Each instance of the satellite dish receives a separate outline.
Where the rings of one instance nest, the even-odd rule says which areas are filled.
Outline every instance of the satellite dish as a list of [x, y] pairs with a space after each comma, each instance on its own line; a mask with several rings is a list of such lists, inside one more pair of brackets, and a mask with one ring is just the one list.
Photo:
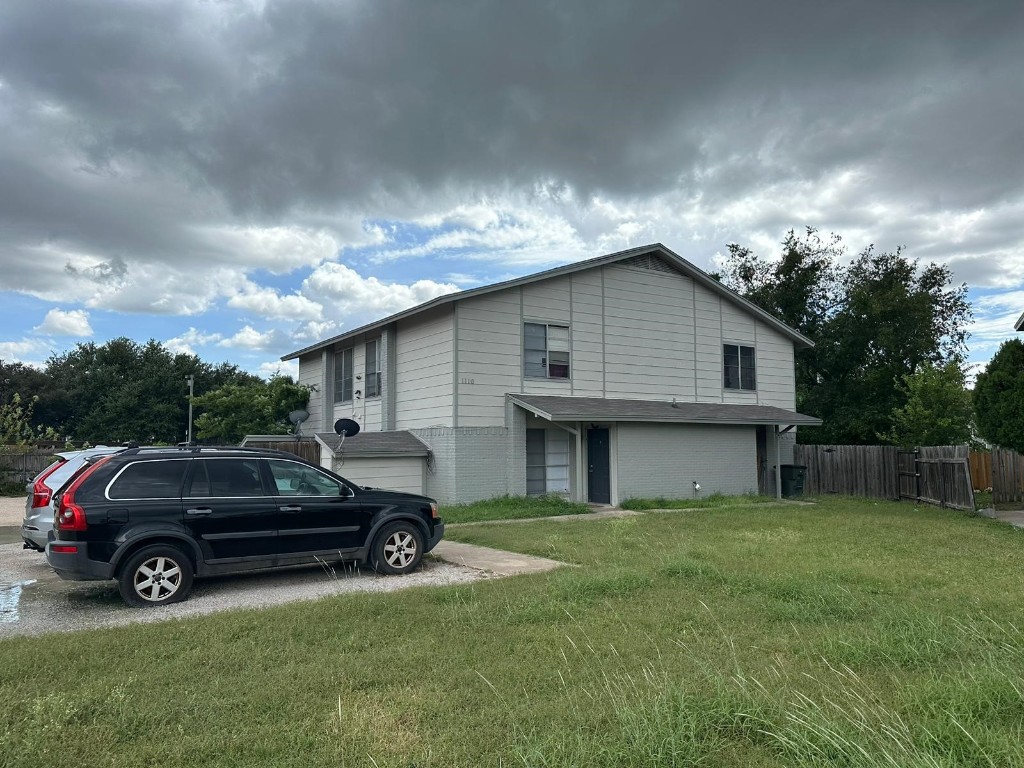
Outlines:
[[358, 423], [351, 419], [343, 418], [336, 421], [334, 425], [334, 429], [336, 433], [343, 437], [348, 437], [353, 436], [360, 431], [360, 427]]
[[288, 415], [288, 420], [294, 425], [298, 426], [308, 419], [310, 415], [307, 410], [302, 409], [292, 411]]

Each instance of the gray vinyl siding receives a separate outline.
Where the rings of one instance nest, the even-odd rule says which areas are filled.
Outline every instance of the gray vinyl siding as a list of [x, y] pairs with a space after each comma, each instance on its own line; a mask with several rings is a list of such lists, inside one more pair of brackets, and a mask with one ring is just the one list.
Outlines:
[[469, 299], [458, 303], [459, 352], [458, 357], [458, 425], [465, 427], [505, 425], [505, 393], [521, 391], [522, 375], [521, 351], [522, 339], [521, 304], [519, 288]]
[[[618, 264], [464, 300], [456, 303], [458, 346], [455, 379], [458, 413], [454, 426], [487, 426], [505, 424], [504, 395], [510, 392], [557, 395], [774, 405], [794, 409], [793, 342], [737, 305], [680, 274]], [[524, 321], [570, 325], [570, 380], [524, 378], [522, 368], [522, 329]], [[756, 347], [757, 390], [752, 393], [723, 389], [723, 342]]]
[[302, 426], [303, 434], [311, 434], [316, 431], [323, 429], [324, 420], [322, 377], [323, 379], [322, 360], [322, 354], [319, 350], [299, 358], [299, 365], [298, 384], [312, 387], [306, 411], [310, 414], [309, 418]]
[[395, 389], [396, 403], [396, 429], [408, 429], [453, 424], [454, 327], [452, 306], [447, 306], [397, 323], [396, 342], [397, 357]]
[[358, 485], [423, 495], [425, 491], [426, 462], [423, 457], [382, 457], [378, 458], [361, 458], [335, 459], [331, 468], [336, 473]]
[[615, 431], [614, 439], [617, 462], [617, 502], [633, 497], [693, 498], [693, 480], [701, 485], [700, 497], [705, 497], [715, 492], [730, 495], [757, 491], [755, 427], [706, 425], [620, 424]]
[[795, 385], [795, 356], [793, 344], [780, 333], [759, 321], [756, 326], [757, 340], [756, 348], [757, 384], [758, 404], [774, 406], [794, 410], [796, 406]]
[[661, 399], [674, 397], [690, 401], [694, 396], [693, 369], [694, 349], [693, 329], [692, 280], [681, 275], [616, 265], [604, 268], [605, 393], [608, 398]]
[[571, 340], [571, 380], [572, 394], [578, 396], [605, 397], [605, 375], [603, 274], [599, 269], [573, 274], [571, 288], [572, 319], [570, 328]]
[[723, 362], [722, 343], [721, 298], [702, 286], [694, 283], [695, 318], [695, 365], [694, 374], [696, 386], [695, 402], [721, 402], [723, 398]]

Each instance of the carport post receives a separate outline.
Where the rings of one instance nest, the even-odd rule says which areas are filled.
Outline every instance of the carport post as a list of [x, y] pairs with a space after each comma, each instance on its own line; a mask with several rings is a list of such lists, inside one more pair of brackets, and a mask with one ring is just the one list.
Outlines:
[[776, 463], [775, 467], [776, 471], [776, 497], [780, 502], [782, 498], [781, 487], [781, 464], [780, 441], [780, 425], [775, 425], [775, 453]]

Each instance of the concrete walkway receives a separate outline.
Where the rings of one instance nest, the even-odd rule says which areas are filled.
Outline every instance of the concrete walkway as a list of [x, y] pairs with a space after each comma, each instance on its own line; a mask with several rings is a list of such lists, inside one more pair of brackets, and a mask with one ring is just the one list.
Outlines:
[[985, 514], [985, 516], [1004, 522], [1008, 523], [1018, 528], [1024, 528], [1024, 510], [991, 510], [991, 514]]
[[433, 556], [447, 562], [500, 576], [508, 576], [546, 572], [568, 564], [559, 561], [457, 542], [443, 540], [430, 552]]

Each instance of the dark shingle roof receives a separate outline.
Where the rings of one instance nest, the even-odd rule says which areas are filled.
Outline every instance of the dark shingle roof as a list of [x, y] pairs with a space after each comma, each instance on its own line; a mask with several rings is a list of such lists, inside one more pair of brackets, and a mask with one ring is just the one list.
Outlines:
[[351, 458], [363, 457], [418, 456], [427, 456], [429, 452], [428, 446], [410, 432], [403, 430], [399, 431], [375, 432], [361, 432], [354, 436], [345, 438], [343, 446], [341, 437], [334, 432], [316, 433], [316, 439], [336, 454], [343, 451], [346, 457]]
[[820, 419], [773, 406], [678, 402], [577, 397], [509, 394], [513, 402], [542, 417], [554, 421], [655, 422], [701, 423], [743, 425], [795, 425], [816, 426], [822, 423]]
[[656, 254], [663, 258], [680, 272], [731, 302], [741, 307], [788, 337], [798, 347], [814, 347], [814, 342], [769, 313], [747, 300], [660, 243], [654, 243], [574, 263], [513, 279], [441, 296], [411, 308], [316, 343], [283, 356], [282, 361], [294, 359], [311, 352], [332, 346], [365, 333], [374, 332], [395, 321], [418, 314], [432, 308], [449, 304], [467, 298], [502, 290], [629, 259], [647, 254]]

